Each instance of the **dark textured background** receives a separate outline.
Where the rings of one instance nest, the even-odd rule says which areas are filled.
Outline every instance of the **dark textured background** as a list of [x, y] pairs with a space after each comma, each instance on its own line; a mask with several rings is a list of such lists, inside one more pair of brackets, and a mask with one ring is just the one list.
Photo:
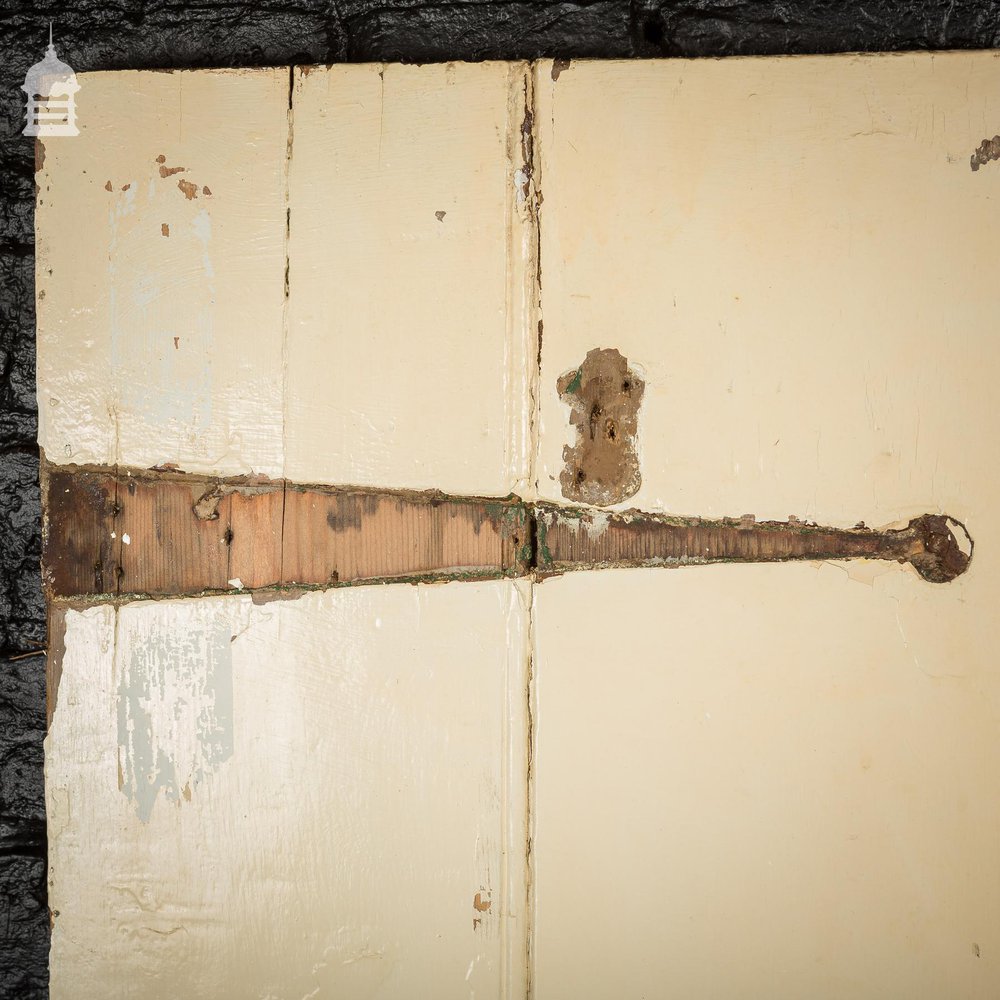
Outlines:
[[33, 190], [31, 141], [20, 136], [23, 112], [20, 84], [29, 65], [43, 56], [49, 18], [54, 21], [58, 54], [78, 71], [127, 68], [258, 66], [347, 61], [432, 61], [531, 58], [699, 56], [1000, 47], [1000, 3], [965, 0], [913, 0], [906, 2], [839, 0], [690, 0], [686, 3], [610, 0], [574, 3], [515, 0], [397, 0], [388, 3], [375, 0], [231, 0], [222, 3], [205, 0], [78, 0], [74, 5], [0, 2], [0, 1000], [33, 1000], [47, 996], [48, 917], [46, 907], [42, 743], [44, 732], [44, 660], [42, 654], [9, 659], [45, 645], [45, 630], [38, 564], [40, 545], [34, 381]]

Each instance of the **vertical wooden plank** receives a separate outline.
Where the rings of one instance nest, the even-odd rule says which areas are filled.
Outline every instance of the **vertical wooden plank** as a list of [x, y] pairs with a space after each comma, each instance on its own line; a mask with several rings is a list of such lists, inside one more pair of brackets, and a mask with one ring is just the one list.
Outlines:
[[[994, 844], [1000, 809], [992, 778], [1000, 765], [996, 728], [1000, 686], [996, 669], [1000, 480], [982, 448], [1000, 432], [996, 403], [1000, 342], [990, 332], [1000, 299], [993, 269], [997, 173], [970, 170], [970, 155], [1000, 122], [1000, 61], [994, 53], [538, 66], [544, 335], [541, 380], [540, 490], [559, 500], [564, 448], [576, 434], [556, 384], [595, 347], [617, 348], [646, 384], [637, 424], [642, 485], [628, 505], [683, 514], [806, 518], [833, 525], [904, 523], [913, 515], [942, 509], [963, 520], [977, 541], [970, 572], [939, 588], [889, 564], [730, 566], [687, 572], [629, 570], [573, 574], [535, 587], [534, 995], [538, 998], [657, 994], [788, 997], [990, 995], [1000, 975], [999, 857]], [[709, 548], [724, 546], [733, 528], [717, 524]], [[755, 536], [735, 537], [738, 552]]]
[[527, 604], [513, 582], [499, 581], [444, 587], [374, 587], [334, 590], [261, 606], [245, 595], [133, 604], [68, 612], [60, 694], [48, 742], [46, 786], [50, 832], [53, 1000], [104, 1000], [113, 981], [120, 995], [152, 1000], [263, 996], [277, 987], [284, 995], [409, 998], [416, 992], [446, 998], [520, 996], [524, 953], [523, 813], [515, 805], [523, 790], [523, 702]]
[[[970, 156], [994, 127], [999, 64], [992, 54], [939, 53], [879, 57], [573, 64], [559, 71], [539, 63], [537, 115], [541, 155], [544, 334], [541, 381], [540, 491], [544, 498], [561, 499], [562, 448], [573, 444], [568, 407], [558, 396], [557, 381], [596, 347], [617, 348], [647, 383], [638, 416], [642, 486], [626, 503], [642, 509], [715, 517], [754, 513], [761, 519], [804, 518], [830, 525], [884, 524], [938, 508], [963, 518], [961, 481], [945, 460], [947, 444], [970, 426], [955, 407], [929, 426], [922, 406], [927, 397], [959, 398], [970, 391], [960, 349], [991, 323], [996, 283], [975, 233], [989, 227], [997, 211], [989, 166], [971, 171]], [[980, 386], [967, 404], [990, 414], [992, 395]]]
[[132, 72], [79, 74], [79, 137], [41, 143], [37, 213], [38, 363], [41, 445], [49, 461], [149, 467], [171, 463], [193, 473], [282, 475], [282, 319], [284, 305], [288, 75], [284, 69], [197, 72]]
[[530, 458], [525, 375], [535, 354], [531, 296], [523, 257], [532, 232], [525, 207], [523, 131], [528, 68], [521, 64], [484, 63], [429, 66], [372, 65], [317, 67], [295, 71], [294, 142], [290, 171], [290, 291], [287, 353], [286, 476], [293, 481], [417, 489], [501, 496], [523, 487]]

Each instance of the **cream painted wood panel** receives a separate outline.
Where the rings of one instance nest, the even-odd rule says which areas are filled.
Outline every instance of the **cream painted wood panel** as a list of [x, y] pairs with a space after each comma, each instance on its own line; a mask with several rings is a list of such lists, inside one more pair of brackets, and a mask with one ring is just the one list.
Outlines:
[[79, 137], [45, 141], [37, 176], [37, 251], [39, 440], [48, 460], [62, 464], [121, 463], [144, 467], [172, 463], [188, 472], [282, 475], [282, 335], [286, 226], [288, 73], [280, 70], [88, 73], [79, 75]]
[[291, 156], [289, 311], [287, 375], [286, 474], [296, 480], [504, 495], [525, 486], [530, 458], [527, 398], [534, 347], [532, 244], [522, 146], [529, 69], [523, 64], [487, 63], [428, 66], [368, 65], [295, 70], [293, 151]]
[[[447, 68], [365, 67], [297, 74], [291, 95], [287, 71], [82, 75], [79, 139], [46, 148], [38, 211], [40, 440], [50, 460], [66, 464], [177, 465], [182, 471], [276, 476], [503, 494], [526, 482], [531, 453], [526, 402], [531, 374], [534, 247], [521, 145], [530, 80], [523, 64]], [[69, 610], [59, 691], [46, 751], [50, 834], [53, 997], [297, 997], [524, 996], [526, 972], [527, 584], [362, 589], [255, 606], [247, 596]], [[389, 93], [375, 118], [372, 84]], [[288, 205], [289, 164], [299, 209]], [[323, 298], [331, 281], [341, 300]]]
[[82, 75], [79, 138], [49, 143], [38, 179], [40, 441], [49, 459], [411, 488], [556, 498], [570, 424], [555, 384], [595, 347], [619, 348], [646, 384], [638, 425], [643, 486], [626, 504], [657, 510], [885, 524], [937, 509], [963, 519], [978, 543], [971, 572], [939, 588], [894, 565], [796, 565], [582, 573], [544, 582], [360, 588], [255, 604], [248, 595], [68, 610], [61, 681], [46, 750], [50, 834], [53, 998], [470, 996], [569, 996], [991, 996], [1000, 954], [1000, 804], [991, 786], [1000, 760], [995, 614], [1000, 578], [997, 478], [990, 464], [1000, 352], [989, 324], [998, 306], [991, 233], [1000, 163], [969, 170], [969, 155], [1000, 121], [1000, 63], [992, 53], [701, 62], [322, 67], [285, 71]]
[[[998, 213], [996, 170], [970, 171], [970, 154], [1000, 123], [1000, 60], [995, 52], [574, 64], [558, 73], [539, 65], [536, 116], [541, 163], [544, 338], [540, 382], [539, 490], [558, 499], [563, 444], [570, 440], [565, 408], [554, 390], [559, 375], [578, 366], [589, 347], [617, 347], [644, 375], [647, 389], [638, 420], [643, 485], [628, 505], [684, 513], [784, 518], [791, 514], [825, 523], [881, 525], [940, 505], [961, 518], [969, 483], [947, 457], [947, 444], [969, 433], [983, 413], [992, 413], [992, 386], [969, 378], [969, 365], [992, 345], [987, 332], [996, 302], [995, 258], [988, 233]], [[962, 406], [941, 406], [932, 424], [924, 400], [940, 396]]]
[[1000, 977], [1000, 804], [994, 790], [1000, 758], [1000, 673], [996, 664], [1000, 483], [990, 457], [1000, 426], [996, 400], [1000, 353], [990, 320], [1000, 306], [992, 232], [1000, 218], [994, 164], [970, 171], [970, 154], [1000, 123], [1000, 61], [991, 53], [910, 56], [573, 65], [558, 73], [539, 66], [537, 90], [543, 189], [540, 493], [556, 497], [568, 427], [554, 382], [595, 346], [618, 347], [646, 381], [639, 421], [643, 484], [629, 505], [688, 513], [808, 517], [839, 524], [895, 522], [917, 512], [943, 510], [965, 521], [977, 544], [972, 569], [950, 585], [934, 587], [900, 567], [779, 565], [578, 574], [537, 586], [534, 603], [534, 997], [780, 997], [993, 996]]
[[458, 586], [379, 587], [332, 591], [257, 606], [247, 595], [69, 611], [58, 703], [46, 745], [51, 878], [53, 998], [180, 998], [421, 997], [524, 996], [525, 923], [523, 778], [527, 592], [509, 581]]

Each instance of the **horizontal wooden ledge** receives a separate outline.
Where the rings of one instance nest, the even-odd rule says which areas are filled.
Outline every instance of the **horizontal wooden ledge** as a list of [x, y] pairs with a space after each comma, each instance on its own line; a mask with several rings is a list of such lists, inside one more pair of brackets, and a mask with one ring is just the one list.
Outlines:
[[968, 568], [972, 545], [964, 526], [945, 515], [926, 514], [900, 529], [830, 528], [798, 522], [757, 522], [751, 517], [715, 520], [680, 518], [638, 511], [613, 512], [550, 503], [410, 491], [311, 486], [246, 477], [223, 479], [167, 471], [43, 465], [44, 515], [42, 559], [50, 598], [89, 600], [343, 586], [363, 583], [502, 578], [530, 575], [540, 579], [572, 570], [630, 566], [681, 566], [720, 562], [771, 562], [795, 560], [885, 559], [911, 563], [926, 580], [945, 583]]

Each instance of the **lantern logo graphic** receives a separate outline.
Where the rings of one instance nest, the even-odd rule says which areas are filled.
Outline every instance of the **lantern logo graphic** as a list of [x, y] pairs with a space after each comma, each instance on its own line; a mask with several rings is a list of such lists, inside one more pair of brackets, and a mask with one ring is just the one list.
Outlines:
[[77, 136], [79, 132], [76, 126], [75, 94], [80, 88], [72, 68], [58, 59], [52, 41], [52, 30], [50, 24], [50, 40], [44, 59], [34, 65], [28, 70], [22, 90], [27, 94], [26, 111], [26, 125], [22, 133], [27, 136]]

